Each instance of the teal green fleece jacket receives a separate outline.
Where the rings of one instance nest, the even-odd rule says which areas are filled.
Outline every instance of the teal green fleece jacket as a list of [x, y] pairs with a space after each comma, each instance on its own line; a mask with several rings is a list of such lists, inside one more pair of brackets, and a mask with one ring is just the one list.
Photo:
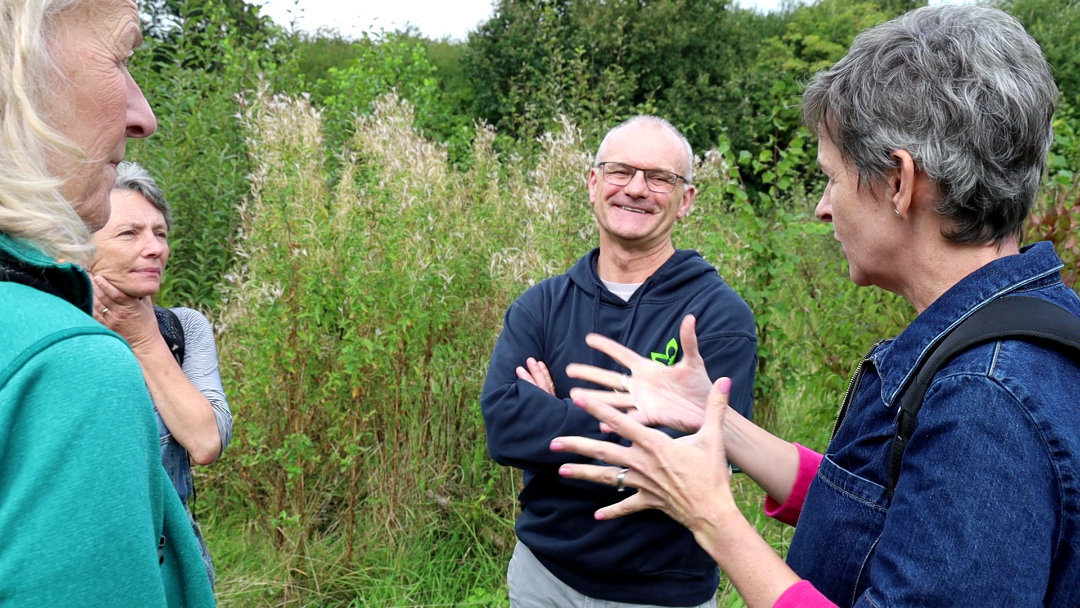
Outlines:
[[[0, 234], [0, 322], [0, 606], [213, 607], [214, 598], [187, 515], [161, 464], [152, 404], [138, 364], [126, 342], [90, 317], [92, 294], [88, 276], [75, 265], [55, 262], [36, 249]], [[17, 268], [46, 291], [14, 281], [5, 269]]]

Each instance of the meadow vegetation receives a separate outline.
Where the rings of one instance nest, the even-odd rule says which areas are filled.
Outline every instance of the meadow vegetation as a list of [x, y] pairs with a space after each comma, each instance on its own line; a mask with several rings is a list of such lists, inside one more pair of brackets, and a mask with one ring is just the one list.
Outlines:
[[[313, 39], [276, 29], [232, 2], [167, 2], [179, 25], [149, 38], [144, 66], [133, 66], [163, 126], [158, 136], [132, 146], [131, 155], [158, 176], [178, 213], [163, 304], [195, 306], [208, 313], [217, 331], [224, 381], [237, 422], [232, 446], [215, 466], [197, 469], [196, 509], [218, 567], [221, 606], [506, 606], [504, 572], [514, 542], [513, 525], [521, 473], [494, 464], [487, 454], [478, 397], [505, 308], [523, 289], [566, 268], [596, 243], [585, 183], [597, 137], [616, 120], [639, 111], [665, 112], [662, 95], [636, 97], [642, 75], [592, 64], [589, 53], [563, 55], [554, 76], [483, 89], [467, 72], [497, 41], [485, 37], [522, 24], [492, 24], [467, 42], [423, 41], [414, 31], [348, 42], [329, 34]], [[693, 121], [699, 109], [681, 106], [681, 121], [696, 125], [698, 199], [693, 213], [676, 226], [675, 246], [699, 250], [746, 299], [757, 317], [760, 365], [755, 389], [757, 419], [770, 430], [811, 447], [823, 449], [850, 371], [867, 348], [910, 322], [914, 311], [898, 298], [876, 289], [855, 288], [829, 228], [811, 214], [820, 192], [814, 144], [792, 105], [799, 77], [837, 58], [849, 40], [826, 40], [813, 32], [838, 19], [870, 14], [866, 3], [831, 1], [759, 17], [727, 7], [737, 24], [757, 24], [768, 38], [743, 73], [709, 76], [743, 84], [745, 105]], [[1032, 238], [1054, 239], [1067, 261], [1066, 278], [1076, 284], [1080, 141], [1066, 99], [1046, 188], [1029, 230]], [[544, 34], [551, 49], [583, 39], [599, 10], [616, 10], [622, 3], [528, 2], [547, 16], [582, 17]], [[782, 553], [792, 531], [762, 516], [760, 492], [740, 477], [735, 489], [747, 515]], [[471, 103], [527, 102], [498, 120], [487, 119]], [[598, 82], [626, 107], [600, 103]], [[908, 6], [873, 4], [881, 19]], [[777, 76], [768, 87], [752, 78], [755, 68]], [[721, 606], [743, 605], [725, 584]]]

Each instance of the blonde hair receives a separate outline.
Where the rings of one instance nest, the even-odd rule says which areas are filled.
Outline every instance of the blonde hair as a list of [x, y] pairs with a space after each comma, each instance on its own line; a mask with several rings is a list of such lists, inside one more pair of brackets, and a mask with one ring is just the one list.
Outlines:
[[49, 36], [50, 20], [60, 12], [93, 0], [4, 0], [0, 5], [0, 231], [9, 236], [33, 244], [49, 255], [84, 264], [90, 260], [93, 249], [89, 242], [89, 231], [61, 190], [65, 177], [50, 174], [48, 158], [63, 154], [78, 153], [64, 138], [46, 123], [42, 115], [49, 102], [50, 88], [55, 84], [57, 72], [49, 50], [49, 43], [56, 41]]

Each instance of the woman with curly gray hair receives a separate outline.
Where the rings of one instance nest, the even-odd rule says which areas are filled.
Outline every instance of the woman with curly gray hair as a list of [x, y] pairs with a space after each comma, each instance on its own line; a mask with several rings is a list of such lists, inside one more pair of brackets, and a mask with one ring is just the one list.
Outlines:
[[215, 602], [187, 516], [160, 462], [153, 411], [139, 367], [127, 343], [92, 318], [93, 293], [84, 266], [91, 260], [90, 232], [104, 226], [109, 217], [109, 195], [128, 137], [148, 137], [156, 128], [155, 117], [126, 64], [143, 37], [135, 0], [5, 0], [0, 6], [0, 309], [0, 477], [0, 602], [29, 606], [211, 606]]

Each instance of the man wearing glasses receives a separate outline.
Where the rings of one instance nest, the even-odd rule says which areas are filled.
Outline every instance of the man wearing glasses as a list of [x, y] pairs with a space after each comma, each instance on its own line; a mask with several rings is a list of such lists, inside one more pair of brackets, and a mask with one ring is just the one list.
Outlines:
[[[665, 119], [639, 115], [610, 130], [602, 142], [588, 178], [589, 194], [599, 231], [599, 247], [585, 255], [569, 271], [530, 288], [510, 306], [492, 356], [481, 401], [490, 453], [497, 462], [524, 470], [524, 486], [516, 532], [519, 540], [507, 571], [510, 598], [513, 608], [605, 606], [714, 606], [719, 577], [716, 565], [683, 526], [659, 512], [649, 511], [597, 524], [593, 512], [625, 496], [625, 489], [561, 478], [557, 468], [577, 456], [550, 451], [549, 442], [558, 435], [580, 435], [620, 442], [619, 436], [601, 432], [595, 419], [576, 407], [568, 396], [572, 387], [599, 388], [567, 374], [568, 363], [588, 363], [625, 374], [628, 370], [584, 343], [587, 333], [601, 333], [664, 365], [673, 365], [684, 356], [701, 356], [712, 379], [727, 375], [733, 379], [732, 407], [744, 415], [751, 415], [756, 352], [755, 324], [748, 306], [696, 251], [674, 249], [672, 231], [675, 221], [688, 213], [694, 203], [693, 152], [687, 139]], [[679, 328], [687, 314], [695, 317], [698, 350], [684, 351]], [[622, 388], [633, 396], [633, 378], [623, 375]]]

